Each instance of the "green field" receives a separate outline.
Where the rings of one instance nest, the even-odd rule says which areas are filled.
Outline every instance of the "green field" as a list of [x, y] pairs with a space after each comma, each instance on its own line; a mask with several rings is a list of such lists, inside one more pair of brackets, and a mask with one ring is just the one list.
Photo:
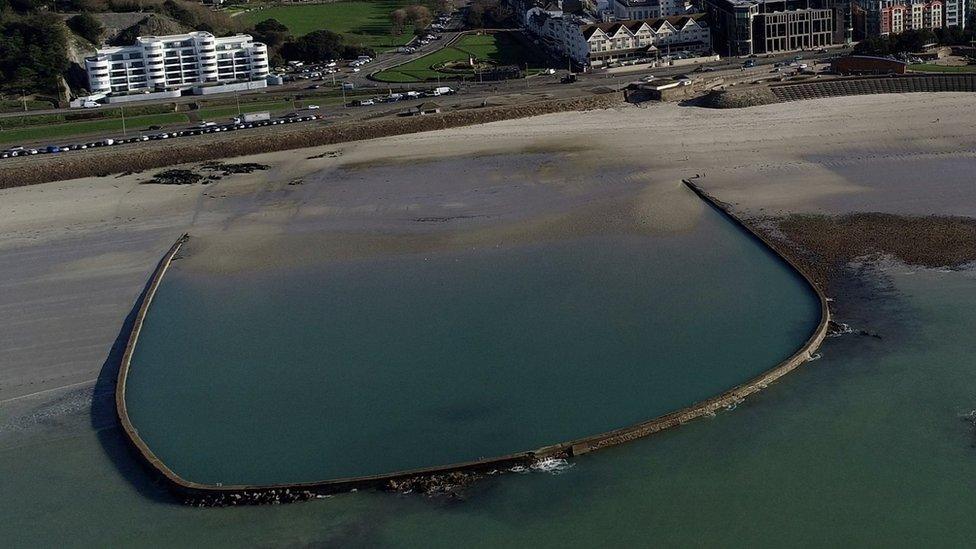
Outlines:
[[913, 64], [908, 67], [909, 71], [922, 72], [934, 72], [951, 73], [976, 72], [976, 67], [972, 66], [952, 66], [929, 64]]
[[[431, 81], [439, 78], [444, 79], [459, 78], [459, 73], [439, 71], [433, 68], [443, 63], [465, 61], [472, 57], [479, 60], [492, 62], [497, 65], [517, 65], [525, 67], [527, 63], [530, 72], [545, 66], [535, 53], [525, 47], [509, 33], [497, 33], [488, 35], [465, 35], [452, 45], [407, 63], [379, 73], [375, 75], [376, 79], [384, 82], [405, 83]], [[472, 71], [462, 75], [471, 77]]]
[[396, 9], [414, 3], [409, 0], [356, 0], [324, 4], [317, 4], [278, 6], [252, 11], [239, 16], [249, 26], [272, 17], [283, 24], [297, 37], [318, 30], [326, 29], [342, 34], [348, 44], [369, 46], [375, 48], [386, 48], [399, 46], [408, 42], [412, 37], [413, 29], [408, 26], [403, 34], [391, 36], [390, 13]]
[[[56, 145], [65, 144], [59, 141], [75, 136], [90, 134], [103, 134], [109, 132], [119, 132], [122, 128], [122, 123], [120, 118], [65, 123], [0, 131], [0, 144], [17, 144], [21, 142], [29, 142], [41, 140], [49, 140]], [[162, 114], [131, 117], [126, 117], [126, 128], [133, 136], [150, 125], [160, 125], [185, 123], [189, 120], [186, 114], [178, 113]]]

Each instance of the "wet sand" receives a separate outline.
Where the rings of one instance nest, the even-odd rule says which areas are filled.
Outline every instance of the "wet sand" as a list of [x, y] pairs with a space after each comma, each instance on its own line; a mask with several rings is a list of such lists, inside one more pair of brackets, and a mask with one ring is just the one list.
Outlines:
[[[0, 191], [0, 414], [16, 416], [16, 409], [59, 397], [65, 391], [89, 391], [154, 263], [177, 235], [187, 230], [196, 237], [187, 255], [198, 267], [214, 270], [252, 269], [285, 261], [305, 261], [333, 255], [382, 252], [411, 244], [455, 247], [519, 237], [526, 230], [552, 238], [587, 230], [587, 216], [644, 219], [646, 230], [678, 231], [694, 221], [695, 206], [674, 210], [665, 196], [681, 190], [680, 178], [701, 175], [699, 185], [747, 215], [872, 211], [976, 216], [971, 179], [976, 159], [976, 133], [971, 94], [918, 95], [838, 98], [727, 111], [686, 108], [670, 105], [560, 114], [328, 147], [266, 154], [234, 160], [269, 164], [270, 170], [230, 176], [210, 185], [176, 186], [143, 184], [153, 173], [60, 182]], [[905, 176], [907, 164], [931, 174], [929, 180]], [[338, 149], [342, 155], [308, 159]]]

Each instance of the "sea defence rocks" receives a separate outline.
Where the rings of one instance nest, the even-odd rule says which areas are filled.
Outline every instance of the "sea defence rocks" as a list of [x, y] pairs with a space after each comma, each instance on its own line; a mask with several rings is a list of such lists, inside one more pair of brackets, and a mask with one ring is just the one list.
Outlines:
[[[160, 460], [142, 438], [128, 416], [125, 397], [126, 385], [136, 344], [151, 303], [169, 265], [188, 237], [184, 234], [168, 251], [153, 274], [142, 302], [138, 306], [137, 313], [120, 365], [116, 396], [117, 413], [127, 438], [151, 471], [161, 477], [188, 504], [209, 506], [276, 503], [304, 500], [332, 493], [368, 489], [389, 491], [451, 494], [484, 476], [513, 471], [523, 471], [550, 462], [567, 460], [575, 456], [643, 437], [725, 409], [732, 409], [750, 395], [761, 390], [784, 375], [811, 359], [828, 332], [829, 312], [824, 294], [794, 262], [780, 254], [781, 258], [804, 278], [819, 300], [821, 312], [819, 323], [807, 340], [786, 360], [756, 377], [713, 397], [678, 410], [631, 426], [583, 438], [554, 444], [536, 449], [461, 463], [360, 477], [332, 479], [306, 483], [279, 485], [211, 485], [186, 480]], [[764, 244], [776, 251], [773, 243], [733, 214], [727, 206], [711, 197], [691, 182], [685, 181], [689, 188]]]
[[623, 96], [617, 92], [605, 94], [493, 107], [465, 109], [424, 116], [383, 118], [374, 120], [328, 124], [318, 122], [295, 126], [287, 131], [258, 129], [233, 132], [219, 138], [194, 137], [101, 149], [85, 153], [26, 157], [8, 163], [0, 173], [0, 189], [62, 180], [140, 171], [185, 163], [215, 160], [275, 151], [295, 149], [479, 124], [567, 111], [579, 111], [609, 108], [622, 104]]

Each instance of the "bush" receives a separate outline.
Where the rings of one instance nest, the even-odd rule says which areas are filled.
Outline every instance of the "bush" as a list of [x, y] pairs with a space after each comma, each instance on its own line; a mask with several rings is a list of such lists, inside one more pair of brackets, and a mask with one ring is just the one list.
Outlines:
[[58, 80], [68, 68], [69, 64], [67, 57], [67, 32], [62, 20], [54, 13], [40, 13], [22, 19], [18, 18], [0, 23], [0, 86], [9, 90], [58, 91]]
[[93, 16], [89, 13], [83, 13], [72, 17], [66, 21], [68, 27], [78, 35], [87, 40], [97, 45], [100, 44], [105, 31], [104, 26]]
[[281, 50], [282, 57], [287, 60], [296, 60], [312, 63], [332, 59], [348, 59], [363, 55], [375, 56], [375, 51], [368, 47], [352, 46], [345, 44], [340, 34], [327, 30], [318, 30], [284, 44]]
[[265, 44], [271, 49], [277, 48], [286, 42], [291, 36], [288, 28], [278, 21], [274, 19], [266, 19], [254, 25], [250, 32], [255, 39]]

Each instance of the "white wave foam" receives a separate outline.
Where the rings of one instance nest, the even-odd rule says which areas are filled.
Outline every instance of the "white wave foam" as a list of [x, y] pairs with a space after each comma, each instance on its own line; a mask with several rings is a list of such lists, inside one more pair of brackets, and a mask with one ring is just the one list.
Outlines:
[[575, 466], [567, 460], [560, 458], [549, 457], [538, 460], [529, 466], [516, 465], [508, 470], [514, 473], [525, 474], [534, 472], [554, 474], [560, 474]]

